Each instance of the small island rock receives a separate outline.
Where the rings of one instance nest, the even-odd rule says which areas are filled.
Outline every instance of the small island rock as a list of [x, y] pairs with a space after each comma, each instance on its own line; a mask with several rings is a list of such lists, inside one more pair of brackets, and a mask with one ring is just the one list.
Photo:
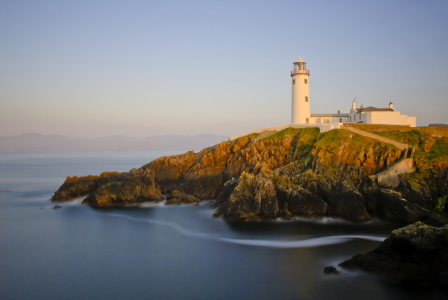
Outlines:
[[325, 267], [324, 270], [324, 274], [339, 274], [339, 270], [338, 272], [337, 269], [333, 266], [328, 266], [330, 267]]

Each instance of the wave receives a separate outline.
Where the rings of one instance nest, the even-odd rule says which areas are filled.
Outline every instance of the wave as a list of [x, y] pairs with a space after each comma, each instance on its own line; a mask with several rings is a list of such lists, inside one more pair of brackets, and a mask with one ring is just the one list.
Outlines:
[[120, 214], [110, 213], [106, 215], [128, 219], [137, 222], [144, 222], [171, 227], [179, 233], [185, 236], [235, 244], [260, 247], [281, 248], [302, 248], [315, 247], [342, 243], [356, 239], [360, 239], [381, 242], [385, 240], [385, 237], [361, 235], [344, 235], [320, 237], [303, 240], [283, 240], [245, 239], [229, 238], [205, 233], [193, 231], [187, 229], [174, 222], [170, 222], [132, 217]]

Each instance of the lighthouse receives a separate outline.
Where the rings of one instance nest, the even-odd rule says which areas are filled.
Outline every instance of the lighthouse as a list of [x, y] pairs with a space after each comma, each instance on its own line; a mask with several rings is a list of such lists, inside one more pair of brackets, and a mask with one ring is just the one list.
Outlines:
[[311, 114], [310, 109], [309, 82], [310, 71], [306, 68], [306, 62], [299, 57], [297, 61], [293, 63], [294, 68], [291, 72], [292, 84], [292, 106], [291, 123], [279, 126], [266, 128], [262, 128], [241, 134], [229, 137], [231, 141], [251, 134], [276, 131], [278, 132], [287, 128], [319, 128], [321, 134], [335, 129], [341, 129], [344, 123], [355, 123], [378, 124], [395, 125], [416, 127], [416, 117], [410, 117], [406, 115], [402, 115], [399, 111], [395, 110], [391, 101], [388, 108], [378, 108], [370, 106], [366, 107], [362, 105], [358, 108], [354, 99], [349, 113], [342, 113], [339, 109], [337, 113]]
[[291, 123], [296, 124], [310, 124], [310, 109], [309, 86], [309, 79], [310, 71], [306, 67], [306, 62], [299, 57], [297, 61], [293, 63], [294, 68], [291, 72], [292, 82], [292, 119]]

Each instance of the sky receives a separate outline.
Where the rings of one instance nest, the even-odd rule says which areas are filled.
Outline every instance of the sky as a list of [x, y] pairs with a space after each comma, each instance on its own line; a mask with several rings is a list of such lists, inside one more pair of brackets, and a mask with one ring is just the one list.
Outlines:
[[211, 134], [231, 136], [260, 128], [289, 124], [291, 120], [291, 84], [290, 71], [299, 56], [306, 61], [311, 74], [309, 80], [311, 113], [348, 113], [353, 99], [365, 106], [386, 107], [391, 100], [396, 110], [417, 118], [417, 126], [425, 126], [431, 123], [448, 123], [448, 1], [242, 1], [133, 1], [82, 1], [26, 1], [0, 0], [0, 137], [28, 133], [53, 134], [89, 138], [114, 135], [124, 135], [140, 138], [157, 135], [188, 135]]

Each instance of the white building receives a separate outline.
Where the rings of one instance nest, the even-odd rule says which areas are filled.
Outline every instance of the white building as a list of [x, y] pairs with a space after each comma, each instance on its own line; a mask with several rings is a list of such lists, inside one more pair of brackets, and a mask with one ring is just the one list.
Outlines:
[[409, 125], [411, 127], [416, 127], [416, 117], [410, 117], [406, 115], [402, 115], [400, 112], [395, 110], [391, 101], [388, 108], [377, 108], [370, 106], [365, 108], [361, 104], [360, 108], [356, 108], [356, 102], [357, 101], [353, 100], [351, 109], [349, 114], [349, 118], [348, 122], [374, 124], [405, 125]]
[[392, 102], [390, 102], [388, 108], [363, 107], [357, 108], [355, 99], [353, 100], [352, 107], [349, 113], [340, 113], [340, 111], [336, 114], [311, 114], [310, 105], [311, 100], [309, 92], [309, 83], [310, 72], [306, 66], [306, 62], [299, 57], [297, 61], [293, 63], [294, 68], [291, 72], [292, 82], [292, 107], [291, 124], [281, 126], [266, 128], [262, 128], [249, 132], [232, 136], [228, 139], [232, 140], [254, 133], [261, 133], [265, 131], [279, 131], [290, 127], [295, 128], [301, 128], [318, 127], [321, 133], [329, 131], [333, 129], [340, 129], [343, 123], [356, 123], [379, 124], [416, 126], [416, 117], [410, 117], [403, 115], [398, 111], [394, 110]]
[[292, 124], [314, 124], [337, 123], [358, 123], [377, 124], [400, 125], [408, 125], [411, 127], [416, 127], [416, 117], [410, 117], [406, 115], [402, 115], [399, 111], [394, 110], [392, 102], [390, 102], [388, 108], [376, 108], [371, 106], [364, 108], [362, 104], [360, 108], [356, 108], [356, 101], [353, 99], [352, 107], [349, 114], [341, 114], [339, 110], [337, 114], [311, 114], [310, 108], [309, 81], [310, 72], [306, 67], [306, 62], [299, 57], [297, 61], [293, 63], [294, 68], [291, 72], [292, 82]]

